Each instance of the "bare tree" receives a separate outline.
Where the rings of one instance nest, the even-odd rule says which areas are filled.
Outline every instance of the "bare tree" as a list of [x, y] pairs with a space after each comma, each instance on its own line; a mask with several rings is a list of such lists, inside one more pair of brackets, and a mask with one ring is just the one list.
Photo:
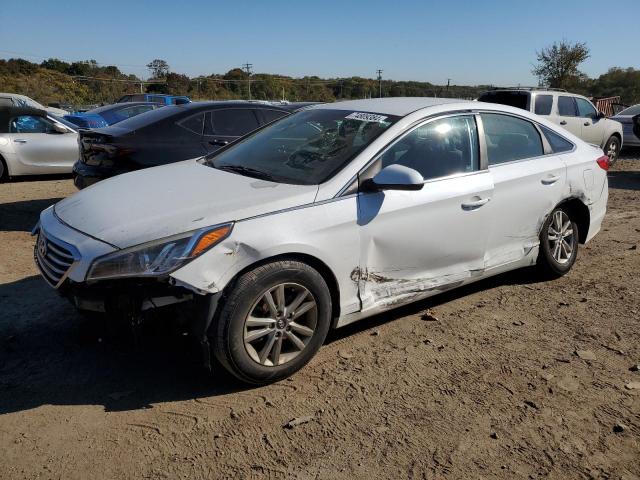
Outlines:
[[147, 69], [148, 68], [153, 78], [162, 78], [166, 77], [169, 72], [169, 67], [168, 63], [164, 60], [160, 59], [155, 59], [147, 64]]
[[565, 88], [569, 84], [574, 82], [578, 78], [585, 76], [577, 67], [590, 56], [589, 49], [585, 43], [579, 42], [572, 44], [563, 39], [561, 42], [556, 42], [552, 45], [537, 52], [537, 56], [538, 64], [533, 68], [532, 73], [540, 78], [544, 83], [550, 87], [559, 88]]

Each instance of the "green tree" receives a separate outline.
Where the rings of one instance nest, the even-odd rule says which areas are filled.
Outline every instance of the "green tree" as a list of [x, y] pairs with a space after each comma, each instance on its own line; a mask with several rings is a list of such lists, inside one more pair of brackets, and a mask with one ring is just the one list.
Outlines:
[[160, 59], [155, 59], [148, 63], [147, 65], [152, 77], [157, 79], [161, 78], [165, 78], [169, 72], [169, 67], [168, 63], [164, 60]]
[[590, 56], [589, 49], [585, 43], [578, 42], [573, 44], [563, 40], [537, 52], [537, 56], [538, 64], [534, 66], [532, 73], [537, 76], [547, 85], [554, 88], [566, 88], [577, 81], [583, 74], [579, 71], [578, 66]]

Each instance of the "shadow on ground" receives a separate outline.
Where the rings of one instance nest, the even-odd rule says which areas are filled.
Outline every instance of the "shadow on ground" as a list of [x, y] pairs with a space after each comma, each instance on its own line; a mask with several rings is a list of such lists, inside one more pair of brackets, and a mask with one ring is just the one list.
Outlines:
[[61, 200], [63, 198], [45, 198], [47, 199], [27, 200], [0, 204], [0, 231], [25, 231], [30, 232], [39, 220], [40, 213], [45, 209]]
[[[61, 405], [103, 405], [106, 411], [118, 411], [148, 408], [151, 404], [228, 394], [249, 389], [218, 367], [212, 375], [201, 367], [199, 350], [191, 338], [182, 334], [171, 322], [160, 322], [146, 329], [141, 344], [134, 346], [127, 335], [106, 337], [103, 320], [82, 318], [67, 301], [60, 297], [36, 275], [12, 283], [0, 285], [0, 302], [3, 306], [0, 316], [0, 414], [21, 411], [48, 404]], [[531, 268], [494, 277], [354, 324], [330, 333], [327, 343], [346, 337], [477, 291], [506, 284], [520, 284], [538, 281]]]

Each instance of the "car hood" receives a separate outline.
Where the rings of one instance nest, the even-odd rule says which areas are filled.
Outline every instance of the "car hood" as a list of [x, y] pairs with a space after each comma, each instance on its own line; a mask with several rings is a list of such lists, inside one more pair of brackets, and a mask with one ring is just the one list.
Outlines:
[[106, 242], [118, 248], [123, 248], [212, 225], [238, 220], [314, 202], [318, 187], [314, 185], [291, 185], [265, 181], [215, 169], [202, 164], [195, 160], [188, 160], [183, 162], [127, 173], [95, 184], [55, 204], [55, 212], [59, 219], [74, 229]]

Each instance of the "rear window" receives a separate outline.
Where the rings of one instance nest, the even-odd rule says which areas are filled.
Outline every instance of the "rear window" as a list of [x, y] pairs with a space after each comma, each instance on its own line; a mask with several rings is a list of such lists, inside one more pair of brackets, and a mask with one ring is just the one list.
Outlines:
[[152, 111], [148, 112], [143, 115], [137, 115], [118, 123], [118, 127], [130, 130], [138, 130], [145, 127], [185, 111], [183, 108], [176, 106], [166, 106]]
[[550, 115], [552, 110], [553, 96], [551, 95], [536, 95], [535, 100], [535, 113], [539, 115]]
[[483, 102], [494, 103], [511, 106], [529, 111], [530, 103], [530, 96], [529, 92], [513, 91], [493, 91], [481, 94], [478, 100]]
[[635, 105], [625, 109], [620, 112], [619, 115], [625, 115], [634, 116], [640, 114], [640, 103], [639, 105]]

